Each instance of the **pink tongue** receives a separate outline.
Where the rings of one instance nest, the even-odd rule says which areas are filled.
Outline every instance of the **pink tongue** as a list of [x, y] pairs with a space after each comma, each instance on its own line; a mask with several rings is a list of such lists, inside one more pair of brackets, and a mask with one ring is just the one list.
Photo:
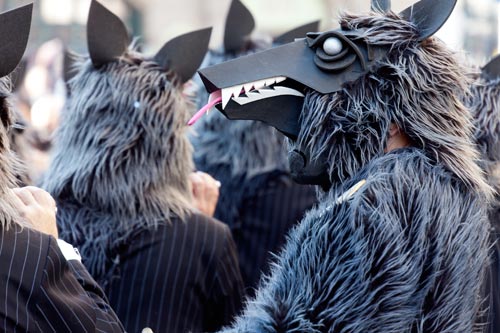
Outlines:
[[221, 89], [210, 94], [209, 98], [208, 103], [197, 112], [196, 113], [188, 122], [188, 126], [192, 126], [195, 123], [207, 112], [214, 106], [217, 104], [222, 102]]

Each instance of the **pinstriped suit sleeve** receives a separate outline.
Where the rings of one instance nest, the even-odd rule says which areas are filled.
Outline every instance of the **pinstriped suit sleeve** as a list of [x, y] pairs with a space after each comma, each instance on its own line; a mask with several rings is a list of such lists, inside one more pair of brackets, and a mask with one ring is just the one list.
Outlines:
[[233, 239], [229, 228], [225, 225], [220, 229], [224, 231], [220, 246], [220, 251], [215, 267], [213, 278], [209, 286], [210, 293], [208, 301], [206, 305], [209, 321], [205, 324], [208, 332], [219, 329], [223, 325], [230, 323], [234, 317], [240, 310], [243, 297], [243, 283], [239, 269], [236, 246]]
[[63, 256], [57, 244], [56, 240], [49, 236], [26, 228], [22, 229], [15, 225], [6, 230], [2, 228], [0, 247], [0, 287], [0, 299], [4, 300], [0, 305], [0, 328], [10, 332], [124, 332], [121, 324], [114, 313], [110, 308], [101, 290], [91, 278], [79, 262], [75, 261], [68, 262]]
[[49, 236], [49, 245], [44, 269], [36, 307], [47, 328], [42, 331], [67, 332], [123, 332], [124, 330], [116, 315], [109, 305], [105, 295], [80, 262], [74, 260], [66, 261], [55, 240]]

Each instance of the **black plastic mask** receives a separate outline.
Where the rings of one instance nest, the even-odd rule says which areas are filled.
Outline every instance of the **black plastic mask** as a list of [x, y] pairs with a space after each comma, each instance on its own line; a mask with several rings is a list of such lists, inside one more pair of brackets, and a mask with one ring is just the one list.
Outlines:
[[[344, 30], [340, 29], [319, 33], [309, 33], [306, 38], [267, 50], [200, 70], [199, 73], [207, 90], [214, 97], [220, 97], [222, 102], [215, 106], [229, 119], [245, 119], [262, 121], [274, 127], [292, 140], [296, 140], [300, 130], [300, 116], [302, 111], [305, 91], [311, 89], [323, 94], [327, 94], [341, 91], [346, 84], [376, 70], [378, 63], [389, 53], [389, 46], [373, 45], [367, 43], [362, 37], [363, 30]], [[401, 17], [413, 23], [419, 33], [419, 41], [423, 41], [434, 34], [446, 21], [456, 4], [456, 0], [422, 0], [400, 13]], [[329, 161], [323, 160], [311, 160], [305, 148], [301, 147], [291, 153], [292, 174], [297, 181], [324, 185]]]

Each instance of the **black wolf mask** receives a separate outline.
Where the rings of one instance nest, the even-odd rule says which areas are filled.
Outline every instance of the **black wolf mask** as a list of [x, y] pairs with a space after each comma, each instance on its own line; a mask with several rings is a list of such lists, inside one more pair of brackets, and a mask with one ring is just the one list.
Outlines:
[[[205, 167], [215, 168], [221, 165], [230, 165], [230, 174], [239, 176], [245, 173], [248, 177], [273, 170], [288, 170], [284, 137], [273, 128], [261, 122], [248, 120], [230, 121], [218, 112], [211, 112], [197, 122], [190, 138], [195, 150], [194, 155], [197, 167], [204, 171], [213, 171]], [[232, 0], [226, 19], [224, 37], [224, 47], [220, 50], [210, 50], [205, 58], [203, 66], [212, 66], [239, 57], [267, 49], [274, 45], [284, 44], [295, 40], [295, 38], [305, 37], [307, 32], [318, 30], [319, 21], [308, 23], [292, 29], [276, 37], [272, 41], [265, 39], [257, 39], [250, 36], [255, 26], [255, 21], [250, 11], [238, 0]], [[200, 85], [196, 95], [196, 102], [198, 109], [204, 106], [209, 96], [197, 76], [193, 79]]]
[[409, 136], [415, 146], [421, 148], [432, 158], [442, 163], [463, 181], [472, 187], [489, 191], [473, 160], [478, 156], [471, 144], [470, 128], [470, 116], [458, 97], [467, 89], [467, 78], [462, 74], [466, 71], [457, 63], [453, 54], [432, 36], [445, 22], [456, 4], [455, 0], [421, 0], [399, 14], [378, 12], [367, 16], [343, 15], [340, 20], [341, 29], [320, 33], [312, 32], [304, 39], [198, 71], [210, 95], [210, 102], [230, 119], [249, 119], [262, 121], [276, 128], [290, 138], [292, 143], [289, 159], [292, 174], [298, 182], [319, 184], [327, 188], [333, 183], [347, 179], [363, 165], [374, 157], [384, 154], [389, 126], [394, 122]]

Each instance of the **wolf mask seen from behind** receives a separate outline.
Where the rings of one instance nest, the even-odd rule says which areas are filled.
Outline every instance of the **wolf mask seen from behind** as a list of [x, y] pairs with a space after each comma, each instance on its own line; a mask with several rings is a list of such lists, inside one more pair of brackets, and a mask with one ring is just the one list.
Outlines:
[[[497, 56], [483, 67], [477, 82], [472, 85], [472, 92], [471, 97], [467, 101], [473, 114], [475, 125], [475, 130], [474, 135], [481, 154], [481, 163], [486, 172], [490, 185], [500, 194], [500, 56]], [[498, 216], [496, 222], [500, 223], [500, 216]]]
[[207, 50], [211, 29], [204, 29], [177, 37], [165, 44], [155, 56], [150, 58], [138, 53], [133, 47], [129, 47], [129, 37], [123, 22], [96, 1], [92, 1], [87, 28], [88, 45], [90, 57], [82, 60], [77, 64], [77, 71], [69, 83], [71, 92], [65, 106], [62, 122], [56, 136], [56, 145], [53, 161], [43, 181], [43, 187], [51, 193], [58, 203], [58, 219], [62, 237], [79, 247], [89, 271], [98, 279], [106, 273], [112, 263], [107, 261], [113, 254], [108, 252], [139, 227], [155, 227], [160, 221], [168, 221], [175, 216], [182, 218], [191, 208], [191, 194], [188, 175], [194, 169], [191, 157], [192, 149], [186, 136], [186, 121], [189, 116], [187, 99], [183, 95], [183, 84], [193, 76]]
[[486, 320], [489, 326], [483, 332], [495, 333], [500, 330], [500, 244], [499, 236], [500, 232], [500, 55], [496, 57], [483, 67], [479, 75], [474, 76], [475, 81], [471, 87], [471, 94], [465, 97], [465, 101], [471, 110], [475, 125], [474, 137], [481, 154], [481, 165], [485, 171], [488, 182], [496, 191], [496, 195], [489, 210], [489, 216], [491, 237], [490, 262], [485, 291], [485, 296], [489, 297], [485, 305], [487, 312]]
[[[487, 203], [492, 193], [477, 163], [478, 153], [472, 142], [472, 125], [470, 113], [460, 99], [468, 89], [467, 71], [444, 44], [432, 36], [447, 19], [456, 4], [455, 0], [421, 0], [399, 14], [376, 12], [364, 15], [342, 14], [339, 29], [322, 33], [311, 33], [304, 39], [198, 71], [211, 96], [209, 101], [231, 119], [250, 119], [263, 121], [281, 131], [290, 139], [291, 151], [289, 158], [292, 173], [298, 181], [319, 184], [326, 190], [319, 202], [290, 233], [287, 244], [276, 258], [269, 276], [262, 280], [255, 297], [248, 301], [246, 308], [226, 332], [300, 332], [469, 333], [474, 331], [481, 303], [479, 292], [488, 255]], [[387, 152], [388, 134], [392, 123], [409, 137], [410, 147]], [[275, 84], [266, 87], [266, 81], [276, 80]]]
[[27, 226], [26, 221], [20, 217], [16, 209], [10, 188], [16, 187], [18, 182], [15, 175], [20, 173], [23, 167], [10, 148], [10, 131], [14, 131], [14, 119], [11, 105], [8, 100], [11, 90], [11, 82], [9, 76], [16, 68], [20, 62], [26, 49], [30, 32], [32, 15], [33, 4], [29, 4], [0, 14], [0, 59], [0, 158], [0, 227], [5, 228], [9, 228], [13, 223], [17, 223], [23, 226]]

